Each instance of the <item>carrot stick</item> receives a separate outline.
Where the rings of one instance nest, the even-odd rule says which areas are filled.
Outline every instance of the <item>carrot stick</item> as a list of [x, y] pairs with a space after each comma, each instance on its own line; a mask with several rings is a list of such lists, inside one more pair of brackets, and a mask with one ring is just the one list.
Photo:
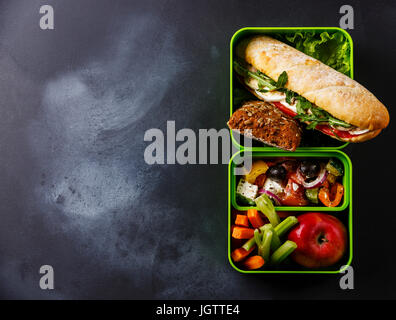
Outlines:
[[235, 224], [240, 226], [249, 227], [249, 221], [247, 216], [246, 215], [242, 215], [238, 214], [236, 217]]
[[261, 268], [264, 264], [265, 263], [264, 259], [260, 256], [256, 255], [257, 256], [252, 256], [246, 259], [243, 263], [243, 264], [248, 270], [252, 270]]
[[265, 224], [259, 213], [256, 209], [249, 209], [247, 212], [247, 217], [254, 228], [259, 228]]
[[[245, 244], [246, 240], [244, 239], [237, 239], [232, 237], [231, 240], [231, 244], [233, 249], [241, 247]], [[231, 225], [231, 232], [230, 232], [232, 236], [233, 231], [236, 226], [237, 225]]]
[[247, 257], [255, 248], [255, 246], [251, 246], [253, 247], [248, 251], [242, 248], [238, 248], [234, 250], [231, 254], [231, 256], [234, 262], [239, 262]]
[[232, 237], [238, 239], [249, 239], [253, 237], [254, 235], [254, 229], [243, 227], [235, 226], [232, 232]]

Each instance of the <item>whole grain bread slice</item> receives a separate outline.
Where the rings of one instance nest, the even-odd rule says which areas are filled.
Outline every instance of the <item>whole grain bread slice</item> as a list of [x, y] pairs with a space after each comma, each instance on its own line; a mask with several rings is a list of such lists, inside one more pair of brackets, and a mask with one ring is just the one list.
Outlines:
[[290, 151], [295, 151], [300, 144], [302, 131], [297, 122], [293, 119], [268, 102], [260, 101], [248, 101], [240, 108], [234, 112], [227, 124], [229, 128], [238, 133], [269, 145]]

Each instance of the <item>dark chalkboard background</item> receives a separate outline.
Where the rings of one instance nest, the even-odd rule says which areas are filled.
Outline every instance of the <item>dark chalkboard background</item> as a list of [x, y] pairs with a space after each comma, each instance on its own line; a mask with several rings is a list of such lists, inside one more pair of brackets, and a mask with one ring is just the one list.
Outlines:
[[[396, 13], [394, 2], [332, 1], [123, 1], [84, 0], [53, 1], [1, 1], [0, 12], [0, 292], [0, 298], [75, 299], [96, 298], [273, 299], [395, 298], [394, 247], [395, 214], [392, 202], [395, 196], [393, 185], [395, 166], [392, 126], [372, 141], [346, 148], [354, 166], [354, 248], [355, 290], [344, 291], [339, 288], [339, 275], [245, 275], [237, 273], [229, 264], [227, 254], [227, 171], [226, 165], [150, 166], [144, 162], [143, 153], [147, 143], [143, 141], [144, 132], [151, 128], [165, 128], [167, 120], [176, 120], [176, 128], [223, 128], [229, 112], [229, 41], [235, 31], [244, 26], [339, 26], [340, 5], [351, 4], [355, 11], [355, 29], [350, 31], [355, 45], [355, 78], [378, 96], [389, 109], [392, 118], [396, 47], [394, 40]], [[39, 6], [52, 3], [55, 11], [55, 31], [44, 31], [39, 28]], [[38, 269], [45, 264], [53, 265], [55, 272], [55, 290], [40, 290]]]

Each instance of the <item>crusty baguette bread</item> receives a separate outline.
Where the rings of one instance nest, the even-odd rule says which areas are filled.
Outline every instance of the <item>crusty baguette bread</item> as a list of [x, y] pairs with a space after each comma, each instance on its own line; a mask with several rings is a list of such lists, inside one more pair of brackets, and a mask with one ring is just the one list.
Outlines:
[[[260, 35], [244, 39], [237, 45], [236, 54], [257, 69], [276, 80], [284, 70], [288, 75], [288, 81], [285, 87], [299, 94], [337, 118], [362, 129], [368, 129], [377, 133], [389, 124], [389, 114], [386, 108], [371, 92], [355, 81], [317, 60], [284, 43], [267, 36]], [[364, 134], [347, 140], [356, 142], [367, 140]], [[369, 132], [370, 139], [374, 132]]]
[[[369, 132], [350, 138], [343, 138], [342, 141], [349, 142], [357, 143], [358, 142], [363, 142], [371, 139], [377, 136], [382, 130], [383, 129], [379, 129], [377, 130], [369, 131]], [[332, 137], [336, 139], [338, 139], [337, 138], [333, 136], [329, 136]]]
[[301, 130], [297, 122], [289, 116], [282, 113], [278, 108], [267, 102], [261, 101], [249, 101], [244, 103], [242, 107], [236, 110], [231, 117], [227, 124], [229, 128], [238, 133], [266, 144], [290, 151], [295, 151], [299, 145], [301, 140]]
[[[341, 141], [357, 143], [358, 142], [363, 142], [371, 139], [377, 136], [382, 130], [383, 129], [377, 129], [379, 130], [370, 131], [366, 133], [358, 135], [355, 137], [349, 138], [345, 138], [341, 139]], [[261, 99], [262, 99], [257, 93], [257, 92], [246, 85], [245, 84], [246, 89], [258, 98]], [[328, 135], [328, 136], [337, 140], [339, 140], [336, 136]], [[243, 80], [238, 77], [238, 78], [243, 84]]]

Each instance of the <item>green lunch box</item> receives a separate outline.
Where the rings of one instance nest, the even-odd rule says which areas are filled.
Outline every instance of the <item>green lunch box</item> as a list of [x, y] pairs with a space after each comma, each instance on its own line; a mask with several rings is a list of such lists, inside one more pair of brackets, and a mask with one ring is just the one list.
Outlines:
[[[229, 165], [229, 193], [228, 197], [229, 201], [228, 206], [228, 254], [230, 263], [237, 271], [245, 273], [338, 273], [344, 270], [351, 263], [352, 257], [352, 165], [350, 159], [346, 154], [339, 150], [315, 151], [298, 150], [293, 152], [278, 151], [274, 152], [272, 151], [238, 151], [231, 159]], [[231, 236], [232, 216], [233, 210], [244, 211], [255, 207], [243, 207], [238, 205], [235, 200], [237, 178], [234, 174], [234, 169], [236, 166], [234, 160], [238, 155], [243, 157], [244, 152], [248, 152], [251, 156], [253, 160], [258, 158], [260, 159], [282, 157], [303, 158], [337, 158], [344, 165], [344, 174], [342, 182], [344, 186], [344, 199], [342, 204], [338, 207], [313, 206], [299, 207], [288, 207], [284, 206], [274, 207], [278, 211], [289, 211], [296, 212], [296, 215], [305, 212], [324, 212], [335, 216], [341, 220], [346, 227], [348, 234], [348, 241], [347, 250], [343, 257], [337, 264], [330, 267], [318, 269], [306, 269], [295, 264], [285, 264], [275, 268], [271, 267], [250, 271], [240, 269], [237, 264], [232, 261], [231, 256], [231, 243], [232, 239]]]
[[[305, 130], [302, 142], [295, 152], [288, 152], [253, 141], [251, 147], [244, 147], [242, 136], [230, 131], [232, 143], [240, 150], [232, 158], [229, 164], [228, 199], [228, 255], [230, 263], [237, 271], [244, 273], [318, 273], [335, 274], [343, 271], [351, 264], [353, 251], [352, 242], [352, 165], [348, 156], [340, 150], [349, 144], [330, 138], [315, 130]], [[252, 207], [240, 206], [236, 200], [236, 187], [238, 179], [234, 174], [235, 164], [233, 160], [239, 155], [243, 155], [245, 151], [249, 152], [253, 158], [300, 157], [309, 158], [338, 158], [344, 166], [344, 175], [342, 181], [344, 188], [344, 198], [342, 203], [337, 207], [314, 206], [304, 207], [289, 207], [283, 206], [275, 207], [276, 210], [283, 211], [296, 212], [296, 215], [305, 212], [324, 212], [335, 216], [341, 220], [346, 227], [348, 234], [347, 250], [343, 257], [337, 264], [330, 267], [317, 269], [306, 269], [294, 263], [284, 263], [277, 267], [268, 266], [258, 270], [244, 270], [231, 259], [232, 242], [231, 231], [233, 211], [245, 211]], [[326, 31], [331, 34], [340, 32], [345, 36], [349, 44], [348, 58], [350, 69], [348, 76], [353, 79], [353, 43], [349, 34], [342, 29], [334, 27], [247, 27], [239, 30], [231, 37], [230, 48], [230, 117], [240, 106], [241, 101], [236, 94], [240, 90], [246, 90], [239, 82], [234, 75], [233, 66], [235, 45], [243, 38], [251, 35], [264, 34], [272, 35], [277, 34], [293, 34], [299, 31], [319, 33]]]

